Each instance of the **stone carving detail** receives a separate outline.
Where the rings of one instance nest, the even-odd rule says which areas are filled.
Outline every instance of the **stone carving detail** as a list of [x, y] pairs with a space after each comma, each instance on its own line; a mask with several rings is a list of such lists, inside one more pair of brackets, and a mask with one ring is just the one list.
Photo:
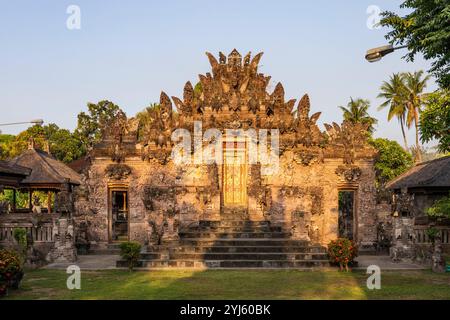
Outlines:
[[278, 193], [278, 197], [282, 199], [286, 199], [288, 197], [293, 197], [297, 198], [305, 196], [310, 196], [314, 204], [311, 209], [311, 214], [316, 215], [323, 214], [323, 187], [310, 187], [288, 186], [280, 188]]
[[[343, 158], [345, 164], [353, 164], [356, 156], [356, 150], [361, 149], [368, 148], [367, 145], [368, 131], [369, 125], [360, 123], [353, 123], [349, 121], [344, 121], [340, 127], [335, 121], [332, 125], [324, 124], [326, 128], [329, 138], [329, 144], [339, 147], [343, 147]], [[367, 154], [374, 154], [374, 150], [372, 149]]]
[[321, 149], [317, 150], [312, 150], [300, 149], [294, 151], [294, 161], [296, 161], [296, 163], [301, 164], [305, 166], [308, 166], [315, 163], [323, 163], [323, 152]]
[[120, 109], [116, 116], [105, 126], [103, 134], [105, 140], [109, 140], [109, 149], [108, 151], [109, 155], [114, 162], [123, 162], [125, 158], [125, 152], [123, 149], [124, 136], [128, 133], [128, 121], [125, 113]]
[[358, 180], [362, 173], [361, 169], [359, 167], [355, 166], [340, 166], [336, 169], [335, 173], [341, 177], [341, 178], [347, 182], [354, 182]]
[[121, 180], [125, 179], [131, 174], [132, 170], [128, 165], [122, 164], [110, 164], [105, 170], [105, 174], [108, 178], [116, 180]]
[[143, 196], [142, 200], [146, 209], [151, 211], [155, 210], [154, 203], [156, 201], [163, 201], [174, 202], [176, 193], [175, 188], [167, 187], [150, 186], [146, 186], [144, 189]]
[[413, 214], [414, 202], [414, 194], [410, 194], [408, 193], [406, 188], [403, 188], [400, 194], [394, 195], [394, 199], [393, 203], [394, 213], [395, 216], [405, 216], [407, 217], [412, 215]]
[[297, 209], [291, 213], [291, 235], [293, 239], [308, 241], [310, 241], [309, 232], [311, 220], [311, 218], [309, 214], [299, 209]]
[[296, 137], [299, 144], [308, 147], [315, 145], [322, 145], [325, 141], [325, 137], [318, 127], [316, 123], [320, 116], [321, 112], [314, 113], [311, 117], [309, 116], [310, 108], [310, 100], [308, 95], [304, 95], [300, 101], [298, 105], [297, 112], [297, 118], [295, 122]]
[[72, 213], [74, 210], [74, 201], [72, 193], [67, 190], [63, 190], [55, 194], [55, 203], [54, 201], [55, 210], [57, 213], [68, 214]]

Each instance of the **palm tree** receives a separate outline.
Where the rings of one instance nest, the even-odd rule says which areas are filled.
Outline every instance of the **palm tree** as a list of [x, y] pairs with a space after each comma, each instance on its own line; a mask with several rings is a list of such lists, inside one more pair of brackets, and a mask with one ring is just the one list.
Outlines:
[[344, 120], [349, 121], [353, 123], [360, 123], [368, 125], [368, 131], [373, 134], [374, 131], [374, 125], [378, 122], [376, 118], [371, 117], [368, 113], [368, 109], [370, 108], [370, 101], [359, 98], [355, 100], [352, 98], [350, 98], [350, 102], [347, 105], [347, 107], [340, 106], [339, 108], [343, 111]]
[[416, 144], [415, 148], [418, 150], [416, 154], [417, 156], [417, 161], [421, 162], [421, 156], [419, 140], [419, 115], [421, 108], [425, 102], [425, 94], [422, 92], [425, 90], [429, 76], [422, 77], [424, 73], [423, 70], [412, 73], [407, 73], [403, 75], [406, 89], [405, 96], [405, 102], [407, 111], [406, 122], [407, 126], [410, 127], [414, 121], [416, 132]]
[[407, 111], [405, 102], [406, 89], [403, 77], [400, 73], [397, 73], [392, 75], [388, 81], [384, 81], [380, 89], [382, 91], [378, 94], [378, 98], [382, 98], [386, 100], [378, 107], [378, 110], [384, 109], [385, 107], [389, 106], [388, 121], [392, 120], [393, 116], [397, 118], [400, 124], [404, 141], [405, 146], [405, 150], [408, 150], [408, 146], [406, 134], [405, 132], [406, 116]]

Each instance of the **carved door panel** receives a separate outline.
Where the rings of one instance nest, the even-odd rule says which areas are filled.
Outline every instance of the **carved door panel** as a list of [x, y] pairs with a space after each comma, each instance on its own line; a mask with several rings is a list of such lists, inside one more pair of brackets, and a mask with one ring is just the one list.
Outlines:
[[237, 150], [226, 150], [224, 155], [225, 155], [223, 170], [223, 190], [224, 206], [245, 206], [247, 201], [247, 168], [245, 156], [245, 150], [235, 149]]

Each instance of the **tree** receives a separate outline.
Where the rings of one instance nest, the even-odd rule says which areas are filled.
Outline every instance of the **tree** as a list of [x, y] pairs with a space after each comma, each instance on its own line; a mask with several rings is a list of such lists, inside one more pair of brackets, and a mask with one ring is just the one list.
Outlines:
[[413, 164], [412, 156], [395, 141], [382, 138], [379, 138], [370, 140], [370, 144], [379, 152], [375, 161], [375, 168], [377, 175], [377, 185], [381, 188], [388, 182], [401, 174], [410, 168]]
[[140, 141], [144, 135], [144, 131], [145, 127], [149, 126], [153, 121], [153, 113], [158, 110], [160, 109], [160, 104], [155, 103], [151, 103], [148, 107], [141, 111], [136, 114], [136, 118], [139, 120], [138, 135]]
[[88, 113], [82, 112], [78, 114], [78, 124], [75, 133], [81, 140], [85, 149], [87, 150], [102, 139], [102, 128], [104, 128], [110, 120], [114, 119], [120, 111], [119, 107], [110, 101], [104, 100], [96, 104], [90, 103], [87, 104], [88, 109]]
[[378, 107], [378, 110], [384, 109], [385, 107], [389, 106], [388, 121], [392, 120], [393, 116], [397, 118], [400, 124], [404, 141], [405, 146], [405, 150], [408, 150], [408, 144], [406, 135], [405, 131], [406, 113], [406, 104], [404, 103], [406, 90], [402, 75], [399, 73], [397, 73], [392, 75], [388, 81], [384, 81], [380, 89], [381, 92], [378, 94], [378, 98], [382, 98], [386, 100]]
[[406, 123], [409, 129], [414, 121], [416, 132], [416, 140], [417, 158], [416, 160], [421, 161], [421, 156], [419, 138], [419, 115], [421, 108], [423, 105], [425, 96], [423, 92], [426, 86], [429, 76], [422, 77], [423, 75], [423, 71], [419, 71], [417, 72], [404, 74], [404, 81], [406, 90], [405, 95], [405, 102], [407, 110]]
[[349, 121], [353, 123], [360, 123], [368, 125], [368, 131], [373, 134], [374, 131], [374, 126], [377, 122], [377, 119], [373, 118], [368, 114], [368, 110], [370, 106], [370, 102], [368, 100], [360, 99], [353, 100], [353, 98], [350, 98], [350, 102], [347, 105], [347, 107], [340, 106], [339, 108], [343, 111], [344, 120]]
[[45, 126], [35, 125], [20, 133], [12, 138], [8, 138], [6, 143], [2, 143], [2, 158], [4, 159], [13, 158], [19, 155], [27, 149], [30, 138], [33, 138], [36, 148], [45, 150], [48, 147], [51, 154], [57, 159], [66, 163], [68, 163], [81, 157], [85, 152], [82, 143], [78, 137], [66, 129], [61, 129], [55, 124], [51, 123]]
[[380, 22], [381, 26], [389, 27], [392, 30], [387, 33], [386, 38], [394, 45], [407, 45], [408, 53], [403, 57], [408, 61], [413, 61], [417, 53], [422, 53], [425, 59], [432, 60], [432, 68], [428, 71], [433, 74], [442, 88], [450, 88], [450, 82], [450, 2], [447, 0], [406, 0], [400, 6], [401, 9], [408, 9], [409, 13], [403, 16], [401, 16], [393, 12], [386, 11], [381, 14], [383, 18]]
[[13, 141], [15, 137], [14, 135], [4, 134], [0, 134], [0, 160], [4, 160], [8, 158], [9, 156], [9, 147], [12, 141]]
[[438, 139], [438, 151], [443, 153], [450, 152], [450, 90], [441, 90], [428, 95], [426, 98], [425, 107], [421, 113], [420, 118], [420, 130], [422, 142], [428, 142], [434, 139]]

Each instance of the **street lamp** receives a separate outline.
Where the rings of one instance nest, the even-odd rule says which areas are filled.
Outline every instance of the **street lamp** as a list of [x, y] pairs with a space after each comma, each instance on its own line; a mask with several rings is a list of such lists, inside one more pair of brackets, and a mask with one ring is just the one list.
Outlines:
[[394, 47], [391, 45], [385, 45], [387, 46], [383, 46], [371, 49], [367, 51], [365, 58], [367, 61], [372, 63], [381, 60], [384, 56], [393, 52], [396, 50], [404, 48], [408, 47], [406, 46], [408, 45], [398, 47]]
[[34, 124], [41, 125], [45, 122], [41, 119], [37, 119], [33, 120], [24, 122], [6, 123], [0, 123], [0, 126], [7, 126], [11, 125], [26, 124], [30, 123]]
[[[22, 122], [8, 123], [0, 123], [0, 126], [19, 125], [20, 124], [29, 124], [29, 123], [41, 126], [44, 122], [42, 119], [34, 119], [34, 120]], [[0, 129], [0, 133], [1, 135], [1, 131]]]

